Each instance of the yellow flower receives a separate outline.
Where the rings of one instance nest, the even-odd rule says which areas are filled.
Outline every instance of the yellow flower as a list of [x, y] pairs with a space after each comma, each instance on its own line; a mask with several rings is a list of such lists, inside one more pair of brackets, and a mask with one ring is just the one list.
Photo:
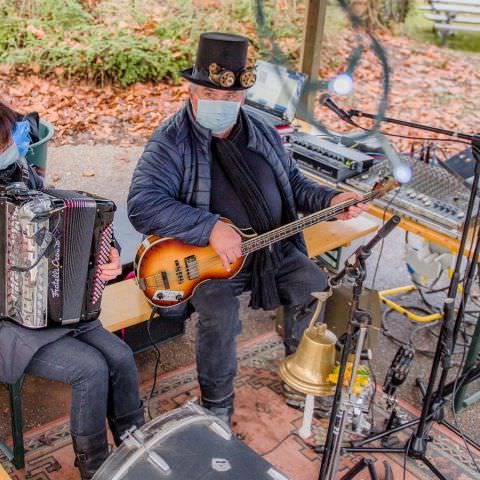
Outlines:
[[[364, 387], [368, 386], [370, 379], [370, 372], [367, 366], [360, 365], [357, 370], [355, 381], [352, 387], [352, 394], [360, 394], [364, 388]], [[347, 387], [350, 381], [352, 373], [353, 363], [348, 361], [345, 371], [343, 386]], [[340, 368], [338, 364], [331, 374], [327, 378], [329, 382], [336, 385], [338, 383], [339, 373]]]

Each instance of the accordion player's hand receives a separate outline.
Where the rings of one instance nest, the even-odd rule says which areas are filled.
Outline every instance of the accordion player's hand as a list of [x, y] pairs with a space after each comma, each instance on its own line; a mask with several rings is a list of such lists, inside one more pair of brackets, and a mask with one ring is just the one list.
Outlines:
[[109, 281], [114, 279], [122, 273], [122, 269], [119, 252], [116, 248], [112, 247], [110, 251], [110, 263], [105, 264], [100, 267], [101, 272], [100, 279], [104, 281]]

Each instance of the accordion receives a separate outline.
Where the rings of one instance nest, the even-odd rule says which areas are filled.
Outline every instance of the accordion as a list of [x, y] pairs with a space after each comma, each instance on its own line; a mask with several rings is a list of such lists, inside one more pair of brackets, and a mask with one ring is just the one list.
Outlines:
[[100, 266], [109, 262], [109, 255], [113, 232], [113, 219], [116, 208], [114, 202], [82, 192], [61, 190], [30, 191], [22, 184], [14, 184], [0, 191], [0, 316], [10, 319], [25, 327], [34, 329], [57, 326], [71, 325], [94, 320], [99, 317], [102, 294], [105, 284], [100, 278]]

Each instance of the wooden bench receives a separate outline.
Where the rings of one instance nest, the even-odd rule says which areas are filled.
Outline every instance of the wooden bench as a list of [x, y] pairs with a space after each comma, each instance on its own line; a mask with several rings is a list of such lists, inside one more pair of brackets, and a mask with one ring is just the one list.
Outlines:
[[420, 6], [421, 9], [432, 13], [425, 14], [425, 18], [434, 22], [433, 28], [442, 40], [442, 44], [446, 43], [448, 37], [459, 31], [476, 33], [480, 32], [480, 0], [449, 0], [441, 1], [431, 0], [428, 5]]
[[0, 480], [11, 480], [11, 478], [4, 469], [0, 463]]
[[[335, 221], [318, 224], [305, 230], [304, 234], [308, 252], [310, 257], [321, 257], [327, 254], [327, 260], [333, 260], [335, 270], [339, 265], [341, 249], [349, 245], [354, 241], [367, 235], [373, 232], [378, 228], [378, 224], [366, 215], [361, 216], [347, 221]], [[330, 252], [337, 252], [335, 259]]]

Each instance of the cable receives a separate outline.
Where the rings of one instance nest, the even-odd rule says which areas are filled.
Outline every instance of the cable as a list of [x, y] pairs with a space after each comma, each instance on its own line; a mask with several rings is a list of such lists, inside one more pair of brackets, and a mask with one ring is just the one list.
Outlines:
[[[379, 267], [381, 258], [383, 254], [383, 250], [385, 241], [385, 237], [381, 242], [380, 249], [372, 281], [371, 285], [371, 289], [374, 290], [376, 279], [378, 272]], [[387, 211], [392, 204], [396, 197], [399, 193], [400, 189], [397, 189], [396, 193], [395, 193], [385, 206], [384, 208], [382, 220], [382, 227], [385, 223]]]
[[273, 447], [265, 452], [261, 453], [260, 456], [264, 457], [268, 455], [274, 451], [278, 448], [289, 438], [293, 436], [298, 436], [296, 432], [291, 432], [287, 435], [281, 440]]
[[156, 308], [153, 308], [149, 319], [147, 323], [147, 333], [151, 344], [155, 351], [156, 359], [154, 370], [153, 378], [154, 378], [152, 386], [147, 402], [147, 410], [150, 421], [153, 419], [150, 409], [150, 404], [154, 394], [157, 382], [158, 374], [158, 370], [160, 362], [160, 351], [158, 347], [154, 341], [151, 335], [150, 329], [151, 323], [154, 317], [156, 312]]
[[[424, 137], [419, 137], [399, 134], [395, 134], [387, 132], [383, 130], [379, 130], [378, 133], [386, 136], [402, 138], [414, 140], [431, 141], [442, 141], [465, 144], [470, 146], [471, 144], [470, 142], [461, 140], [453, 137], [451, 138], [446, 138]], [[360, 125], [356, 122], [350, 118], [352, 124], [358, 128], [366, 132], [375, 132], [370, 129], [364, 127]]]
[[407, 469], [407, 465], [408, 453], [413, 437], [411, 436], [409, 439], [409, 440], [404, 453], [403, 470], [403, 480], [406, 480]]

